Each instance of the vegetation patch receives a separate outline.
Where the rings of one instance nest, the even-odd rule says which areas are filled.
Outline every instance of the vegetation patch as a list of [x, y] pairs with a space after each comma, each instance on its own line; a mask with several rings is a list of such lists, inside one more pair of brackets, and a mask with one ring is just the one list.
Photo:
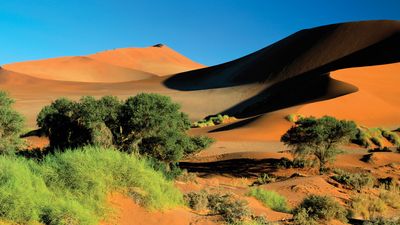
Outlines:
[[293, 210], [295, 224], [320, 224], [316, 222], [323, 220], [324, 221], [330, 221], [334, 219], [339, 220], [343, 222], [347, 222], [346, 215], [347, 217], [347, 212], [343, 206], [342, 206], [336, 201], [331, 197], [325, 196], [311, 195], [306, 197], [300, 205]]
[[312, 117], [303, 118], [299, 120], [281, 137], [281, 141], [288, 146], [292, 148], [292, 152], [295, 159], [301, 160], [312, 161], [316, 162], [320, 166], [320, 171], [324, 171], [328, 163], [333, 161], [337, 155], [343, 152], [337, 148], [339, 144], [346, 144], [353, 138], [357, 131], [355, 122], [343, 120], [338, 120], [332, 117], [325, 116], [319, 119]]
[[377, 218], [379, 214], [385, 211], [387, 207], [384, 201], [381, 199], [370, 194], [366, 194], [364, 193], [362, 194], [358, 194], [354, 196], [353, 197], [351, 203], [351, 209], [353, 216], [356, 216], [361, 217], [365, 219], [372, 219]]
[[374, 128], [358, 127], [358, 131], [355, 137], [352, 141], [357, 144], [367, 148], [373, 147], [374, 145], [380, 148], [384, 148], [384, 142], [385, 138], [387, 140], [395, 146], [400, 148], [400, 137], [395, 131], [391, 131], [381, 128]]
[[190, 127], [188, 116], [180, 111], [180, 105], [173, 103], [169, 97], [156, 94], [146, 94], [142, 93], [127, 99], [123, 102], [112, 96], [105, 96], [99, 99], [88, 96], [83, 97], [78, 101], [74, 101], [64, 98], [58, 99], [42, 109], [37, 118], [37, 123], [41, 130], [50, 139], [50, 148], [53, 152], [57, 149], [75, 148], [90, 145], [106, 147], [113, 147], [124, 152], [151, 157], [165, 164], [166, 172], [183, 157], [197, 152], [207, 147], [214, 141], [210, 138], [205, 136], [190, 137], [185, 133]]
[[303, 118], [304, 118], [304, 116], [300, 114], [290, 114], [286, 116], [285, 119], [290, 122], [293, 123], [294, 123]]
[[217, 125], [231, 122], [236, 121], [236, 118], [228, 115], [223, 115], [219, 114], [216, 116], [212, 116], [202, 120], [194, 122], [191, 126], [193, 128], [199, 128], [213, 126]]
[[266, 206], [272, 209], [273, 210], [281, 212], [288, 212], [290, 211], [287, 203], [286, 198], [273, 191], [266, 190], [261, 188], [253, 188], [249, 191], [248, 195], [254, 197], [260, 201]]
[[50, 224], [63, 224], [76, 225], [97, 224], [108, 213], [107, 200], [107, 195], [114, 191], [122, 192], [138, 198], [143, 205], [151, 209], [165, 209], [179, 205], [183, 202], [181, 193], [174, 187], [172, 182], [166, 181], [162, 174], [153, 170], [145, 160], [115, 150], [93, 147], [86, 147], [82, 149], [67, 150], [63, 153], [57, 153], [53, 155], [48, 155], [40, 162], [19, 157], [0, 156], [0, 215], [0, 220], [9, 221], [25, 224], [37, 223]]
[[195, 210], [208, 210], [211, 214], [215, 215], [219, 215], [223, 218], [226, 223], [231, 224], [242, 224], [246, 221], [251, 220], [251, 213], [246, 201], [236, 199], [232, 194], [209, 193], [203, 190], [199, 192], [193, 192], [187, 193], [184, 197], [186, 204], [191, 208]]
[[337, 169], [334, 170], [335, 175], [332, 176], [332, 179], [353, 189], [360, 190], [367, 187], [373, 187], [373, 186], [375, 182], [375, 178], [371, 175], [367, 173], [350, 173], [343, 170]]

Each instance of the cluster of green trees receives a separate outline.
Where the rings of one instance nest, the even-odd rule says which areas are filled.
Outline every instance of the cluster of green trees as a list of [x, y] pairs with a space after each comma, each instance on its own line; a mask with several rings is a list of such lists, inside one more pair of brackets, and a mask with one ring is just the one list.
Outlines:
[[58, 99], [42, 109], [37, 118], [37, 123], [41, 130], [50, 139], [50, 147], [53, 151], [90, 145], [106, 147], [114, 147], [124, 152], [149, 156], [163, 162], [167, 165], [178, 161], [183, 157], [205, 148], [214, 141], [206, 136], [190, 137], [186, 133], [191, 124], [187, 115], [180, 111], [180, 105], [171, 101], [169, 97], [156, 94], [146, 94], [142, 93], [122, 101], [112, 96], [106, 96], [99, 99], [89, 96], [82, 97], [78, 102], [63, 98]]

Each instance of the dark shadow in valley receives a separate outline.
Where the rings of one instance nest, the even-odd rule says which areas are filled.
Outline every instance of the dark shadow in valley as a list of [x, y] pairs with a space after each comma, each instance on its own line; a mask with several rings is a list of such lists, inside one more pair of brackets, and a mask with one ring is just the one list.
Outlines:
[[206, 177], [212, 175], [220, 175], [232, 177], [257, 177], [263, 173], [270, 173], [276, 171], [276, 165], [279, 161], [279, 159], [249, 159], [243, 158], [241, 159], [235, 159], [227, 160], [212, 162], [201, 163], [187, 162], [180, 162], [178, 166], [182, 169], [186, 169], [189, 172], [199, 173], [200, 177]]

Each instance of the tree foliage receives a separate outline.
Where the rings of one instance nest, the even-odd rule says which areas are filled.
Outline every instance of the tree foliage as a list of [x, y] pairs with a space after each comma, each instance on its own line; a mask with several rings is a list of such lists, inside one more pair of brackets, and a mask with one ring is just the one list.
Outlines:
[[7, 93], [0, 91], [0, 154], [13, 154], [17, 150], [24, 146], [24, 141], [20, 137], [22, 130], [24, 126], [24, 120], [22, 116], [11, 107], [14, 102], [11, 98], [8, 97]]
[[332, 161], [338, 153], [342, 152], [337, 148], [339, 144], [346, 144], [353, 138], [357, 131], [356, 125], [353, 121], [339, 120], [325, 115], [324, 117], [317, 119], [313, 117], [303, 118], [299, 119], [281, 138], [281, 141], [287, 145], [293, 148], [293, 152], [296, 158], [315, 160], [319, 163], [320, 168], [324, 168], [327, 163]]
[[213, 141], [208, 137], [190, 137], [185, 133], [190, 127], [188, 116], [180, 111], [180, 106], [168, 97], [156, 94], [139, 94], [129, 98], [123, 102], [112, 96], [106, 96], [97, 100], [90, 96], [83, 97], [78, 101], [72, 101], [64, 98], [58, 99], [42, 109], [37, 118], [37, 124], [50, 139], [50, 148], [55, 149], [75, 148], [86, 145], [114, 146], [122, 151], [150, 156], [167, 163], [176, 162], [184, 156], [205, 148]]

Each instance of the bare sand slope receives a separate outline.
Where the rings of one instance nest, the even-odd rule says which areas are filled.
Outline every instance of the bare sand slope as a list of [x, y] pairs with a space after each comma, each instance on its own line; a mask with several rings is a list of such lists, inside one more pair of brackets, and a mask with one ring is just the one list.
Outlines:
[[173, 74], [196, 69], [203, 68], [204, 66], [189, 59], [165, 45], [160, 44], [151, 47], [141, 48], [124, 48], [105, 51], [87, 56], [98, 61], [127, 68], [135, 69], [162, 76]]
[[109, 64], [97, 61], [87, 57], [82, 57], [64, 57], [41, 60], [23, 62], [4, 65], [3, 67], [8, 70], [20, 73], [28, 74], [31, 76], [43, 79], [67, 81], [88, 82], [122, 82], [126, 81], [147, 79], [155, 76], [154, 74]]
[[130, 48], [118, 49], [101, 52], [87, 56], [83, 56], [63, 57], [30, 61], [8, 64], [3, 66], [5, 69], [43, 79], [66, 81], [87, 82], [104, 82], [113, 83], [147, 79], [159, 75], [167, 75], [200, 68], [205, 67], [193, 61], [176, 52], [167, 46], [159, 47], [137, 48]]
[[[254, 140], [258, 141], [267, 140], [279, 140], [280, 137], [292, 124], [285, 119], [285, 116], [294, 113], [306, 116], [314, 116], [318, 117], [328, 115], [343, 119], [354, 120], [359, 124], [371, 127], [383, 127], [391, 129], [400, 127], [400, 101], [396, 96], [399, 94], [398, 87], [400, 83], [400, 63], [383, 65], [352, 68], [335, 71], [330, 75], [336, 79], [356, 86], [359, 90], [350, 94], [334, 98], [325, 98], [328, 100], [311, 102], [279, 110], [273, 111], [252, 119], [247, 119], [236, 124], [230, 125], [211, 131], [211, 135], [221, 140], [229, 141], [232, 140]], [[334, 91], [341, 87], [331, 84], [325, 93], [329, 95], [329, 90]]]

